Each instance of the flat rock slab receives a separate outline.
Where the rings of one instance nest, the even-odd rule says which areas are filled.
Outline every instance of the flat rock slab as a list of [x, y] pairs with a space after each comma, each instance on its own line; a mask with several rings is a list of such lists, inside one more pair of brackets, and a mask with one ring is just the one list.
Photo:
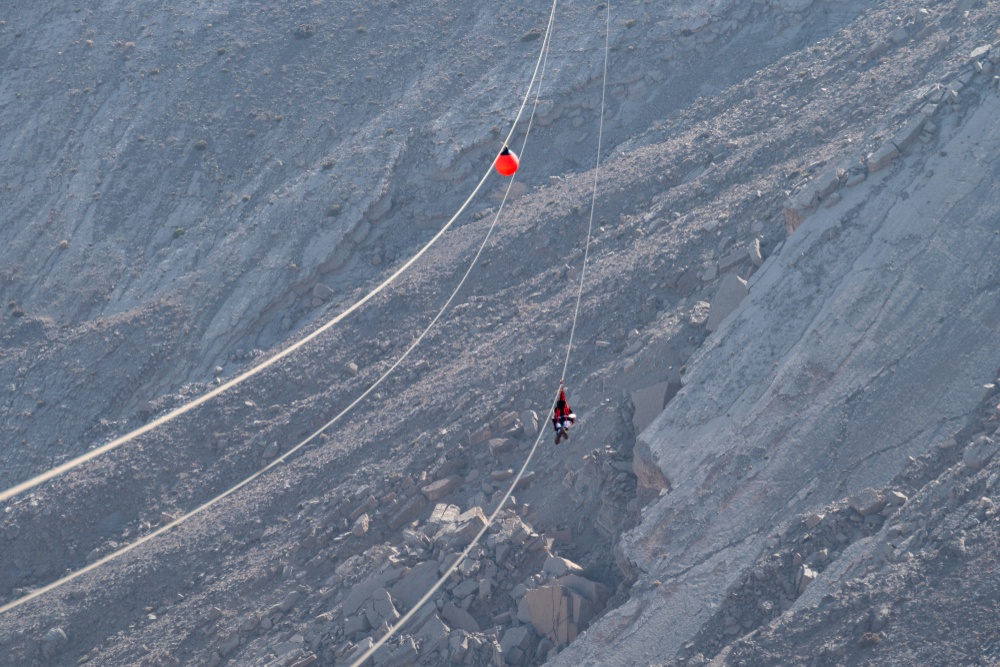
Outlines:
[[418, 494], [403, 502], [390, 518], [388, 523], [391, 529], [395, 530], [419, 516], [428, 503], [424, 495]]
[[727, 254], [720, 259], [718, 265], [718, 270], [724, 272], [749, 258], [749, 255], [745, 247], [738, 247]]
[[444, 619], [452, 628], [463, 630], [467, 632], [480, 632], [481, 629], [478, 623], [470, 613], [451, 602], [446, 602], [441, 613]]
[[638, 433], [645, 429], [662, 411], [665, 406], [669, 383], [665, 381], [632, 392], [631, 397], [634, 409], [632, 422], [635, 432]]
[[528, 590], [522, 600], [535, 631], [539, 634], [547, 637], [554, 643], [568, 643], [577, 637], [576, 627], [571, 622], [570, 613], [569, 598], [566, 594], [566, 589], [560, 586], [544, 586], [536, 589]]
[[886, 168], [899, 154], [899, 149], [893, 142], [888, 142], [867, 156], [867, 167], [869, 172], [875, 172]]
[[492, 436], [492, 429], [488, 423], [477, 430], [471, 433], [469, 437], [469, 442], [470, 446], [474, 446], [486, 441]]
[[721, 280], [717, 291], [711, 302], [709, 313], [706, 323], [706, 329], [710, 332], [714, 332], [728, 315], [737, 308], [748, 292], [746, 281], [736, 275], [728, 274]]
[[[349, 594], [342, 604], [343, 614], [350, 615], [359, 612], [378, 590], [389, 586], [393, 591], [396, 585], [406, 574], [405, 569], [388, 568], [383, 572], [371, 574], [368, 578], [352, 587]], [[431, 586], [436, 578], [436, 566], [435, 568], [435, 578], [431, 582]], [[393, 598], [400, 599], [395, 594]]]
[[429, 501], [434, 502], [444, 497], [462, 485], [464, 479], [457, 475], [453, 475], [434, 482], [421, 488], [421, 492]]
[[556, 556], [549, 556], [546, 561], [543, 567], [543, 573], [555, 577], [560, 577], [564, 575], [572, 573], [574, 574], [582, 572], [583, 568], [577, 564], [567, 559]]
[[520, 418], [524, 435], [527, 437], [534, 437], [537, 433], [539, 419], [537, 413], [532, 410], [526, 410], [520, 413]]
[[926, 122], [926, 117], [921, 114], [916, 114], [915, 117], [908, 121], [893, 138], [892, 142], [900, 151], [904, 149], [920, 136]]
[[427, 524], [442, 525], [448, 523], [453, 523], [457, 520], [461, 513], [459, 506], [445, 503], [438, 503], [432, 512]]
[[442, 648], [446, 648], [448, 643], [448, 639], [451, 632], [451, 628], [443, 622], [437, 614], [432, 614], [415, 635], [415, 636], [423, 640], [420, 651], [422, 656], [428, 656], [436, 650]]
[[868, 516], [879, 512], [886, 506], [886, 500], [884, 496], [874, 489], [869, 487], [860, 490], [849, 497], [848, 502], [849, 506], [863, 516]]
[[528, 626], [520, 626], [507, 629], [504, 633], [500, 643], [502, 651], [506, 656], [513, 648], [527, 649], [531, 643], [533, 632]]
[[470, 579], [459, 584], [452, 590], [452, 594], [455, 598], [462, 599], [478, 592], [480, 588], [478, 580]]
[[826, 198], [838, 188], [840, 181], [839, 176], [836, 169], [828, 169], [817, 176], [814, 182], [815, 187], [818, 195], [821, 200]]
[[[535, 632], [556, 644], [572, 642], [581, 632], [587, 628], [590, 622], [603, 608], [604, 603], [595, 601], [567, 586], [554, 584], [527, 591], [519, 604], [518, 618], [528, 618]], [[581, 577], [577, 578], [586, 581]]]
[[490, 423], [491, 430], [496, 433], [502, 432], [506, 429], [510, 429], [515, 425], [519, 418], [517, 412], [510, 411], [500, 415], [493, 419]]
[[574, 573], [570, 573], [560, 577], [555, 582], [580, 595], [600, 608], [603, 608], [611, 596], [611, 591], [604, 585], [598, 582], [592, 581], [584, 577]]
[[485, 515], [480, 507], [475, 507], [460, 515], [456, 522], [455, 535], [459, 544], [464, 545], [470, 543], [477, 533], [488, 524]]
[[438, 565], [436, 561], [426, 561], [415, 566], [400, 579], [388, 589], [392, 599], [401, 603], [408, 609], [412, 608], [419, 600], [436, 582], [438, 575]]
[[490, 453], [493, 457], [499, 457], [500, 455], [516, 450], [517, 444], [514, 440], [507, 438], [495, 438], [489, 440], [488, 445]]

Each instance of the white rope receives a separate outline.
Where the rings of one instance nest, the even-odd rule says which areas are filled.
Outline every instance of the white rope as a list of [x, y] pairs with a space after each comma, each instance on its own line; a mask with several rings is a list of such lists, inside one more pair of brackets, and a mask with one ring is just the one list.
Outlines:
[[[261, 372], [302, 347], [337, 324], [381, 292], [407, 270], [435, 244], [465, 210], [480, 190], [493, 170], [493, 162], [471, 193], [456, 212], [433, 238], [395, 272], [361, 299], [317, 329], [278, 353], [203, 395], [124, 435], [14, 486], [0, 493], [1, 503], [115, 449], [148, 432], [175, 419]], [[527, 103], [538, 75], [548, 41], [547, 32], [527, 91], [504, 143], [505, 147], [510, 141]], [[551, 28], [557, 0], [553, 0], [549, 24]]]
[[[446, 569], [427, 593], [383, 636], [351, 663], [351, 667], [360, 667], [382, 646], [404, 626], [441, 587], [466, 558], [482, 537], [492, 525], [522, 479], [546, 431], [545, 425], [540, 425], [539, 432], [523, 464], [505, 494], [471, 542], [460, 554], [458, 558]], [[610, 20], [610, 1], [607, 5], [603, 80], [597, 155], [590, 216], [584, 257], [572, 326], [563, 367], [563, 379], [567, 370], [581, 302], [592, 231], [600, 164], [600, 155], [602, 142], [609, 44]], [[546, 422], [552, 417], [558, 396], [557, 392], [548, 411]]]
[[[118, 558], [207, 510], [260, 477], [265, 473], [283, 462], [318, 437], [327, 429], [340, 420], [384, 382], [423, 340], [438, 322], [460, 291], [479, 259], [496, 226], [512, 188], [515, 179], [511, 178], [499, 207], [483, 240], [465, 273], [447, 300], [424, 330], [407, 349], [382, 375], [348, 406], [313, 433], [263, 468], [224, 492], [153, 532], [62, 578], [0, 607], [0, 614], [7, 612], [68, 583], [73, 580], [96, 569], [102, 565]], [[534, 104], [520, 149], [523, 156], [537, 107], [542, 79], [539, 75]], [[542, 56], [547, 51], [549, 36], [547, 31], [542, 47]], [[555, 7], [555, 1], [549, 24], [550, 31]], [[544, 77], [544, 64], [541, 70]], [[540, 72], [536, 66], [536, 75]]]
[[606, 26], [604, 63], [597, 152], [595, 165], [592, 198], [584, 256], [574, 314], [561, 379], [565, 379], [575, 334], [580, 308], [589, 255], [595, 211], [599, 176], [602, 145], [606, 92], [610, 23], [610, 0], [606, 4]]

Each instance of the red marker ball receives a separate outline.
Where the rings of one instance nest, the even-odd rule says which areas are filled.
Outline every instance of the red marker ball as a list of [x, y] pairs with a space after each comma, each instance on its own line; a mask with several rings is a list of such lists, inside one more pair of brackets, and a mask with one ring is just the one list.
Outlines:
[[495, 167], [498, 173], [503, 176], [508, 177], [512, 176], [517, 170], [519, 166], [519, 161], [517, 155], [511, 151], [505, 146], [495, 162]]

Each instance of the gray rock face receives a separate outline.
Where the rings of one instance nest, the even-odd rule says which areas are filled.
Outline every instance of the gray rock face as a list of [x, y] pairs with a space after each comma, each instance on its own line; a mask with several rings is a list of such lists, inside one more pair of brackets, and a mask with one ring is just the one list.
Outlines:
[[637, 440], [633, 453], [633, 471], [640, 486], [657, 492], [670, 489], [670, 481], [654, 457], [649, 444], [641, 435]]
[[529, 647], [532, 637], [532, 632], [530, 628], [526, 626], [521, 626], [508, 629], [504, 634], [500, 642], [501, 648], [506, 656], [515, 648], [519, 648], [523, 650]]
[[963, 464], [970, 469], [974, 471], [980, 470], [986, 466], [995, 456], [1000, 448], [1000, 444], [993, 439], [987, 436], [981, 436], [968, 446], [963, 453]]
[[568, 573], [577, 573], [582, 572], [582, 568], [578, 565], [567, 559], [556, 556], [550, 556], [546, 561], [543, 567], [543, 573], [547, 574], [554, 577], [560, 577]]
[[875, 172], [886, 168], [899, 154], [899, 149], [893, 142], [887, 142], [875, 151], [868, 155], [867, 162], [869, 172]]
[[[797, 612], [833, 589], [853, 539], [887, 522], [874, 554], [886, 562], [928, 545], [955, 559], [982, 549], [968, 522], [995, 517], [993, 501], [927, 529], [892, 509], [861, 518], [841, 500], [875, 487], [941, 429], [956, 429], [991, 357], [978, 351], [996, 324], [996, 210], [982, 216], [967, 194], [995, 192], [989, 124], [980, 123], [966, 147], [949, 142], [986, 90], [984, 54], [955, 81], [933, 132], [863, 187], [837, 193], [839, 163], [864, 182], [859, 155], [891, 137], [916, 104], [903, 60], [931, 55], [921, 36], [907, 49], [894, 25], [919, 35], [911, 4], [783, 0], [683, 0], [616, 7], [607, 172], [601, 171], [600, 224], [571, 373], [585, 413], [569, 448], [541, 447], [513, 507], [407, 627], [375, 656], [375, 665], [535, 664], [558, 655], [579, 632], [563, 663], [662, 665], [717, 618], [719, 635], [733, 642], [757, 620], [732, 602], [749, 562], [781, 552], [786, 601], [802, 593]], [[34, 448], [40, 420], [73, 424], [84, 411], [62, 415], [62, 372], [109, 354], [129, 373], [149, 364], [156, 389], [202, 372], [230, 378], [284, 332], [312, 326], [390, 270], [467, 189], [523, 84], [535, 45], [515, 42], [545, 8], [533, 3], [516, 12], [488, 3], [354, 3], [255, 3], [252, 12], [233, 0], [132, 3], [109, 0], [66, 8], [54, 3], [10, 3], [1, 26], [0, 143], [8, 201], [0, 212], [0, 283], [33, 314], [53, 317], [46, 342], [15, 336], [32, 368], [22, 376], [6, 345], [16, 312], [1, 314], [0, 412], [13, 459]], [[554, 377], [546, 368], [568, 330], [560, 292], [581, 267], [576, 203], [586, 191], [598, 60], [594, 6], [561, 2], [557, 42], [537, 124], [547, 126], [488, 254], [447, 324], [379, 397], [303, 456], [185, 528], [0, 621], [0, 664], [63, 663], [87, 655], [153, 664], [348, 664], [407, 607], [387, 591], [403, 576], [422, 594], [484, 523], [483, 514], [501, 498], [520, 454], [502, 449], [537, 431], [537, 416], [516, 422], [512, 407], [541, 406]], [[498, 201], [495, 176], [467, 216], [420, 267], [323, 344], [171, 431], [178, 448], [145, 447], [4, 508], [5, 599], [113, 548], [96, 530], [101, 517], [121, 507], [129, 520], [116, 540], [143, 534], [163, 509], [184, 511], [281, 452], [385, 369], [448, 286]], [[692, 360], [679, 403], [642, 426], [633, 461], [625, 394]], [[639, 577], [625, 605], [583, 636], [582, 631], [608, 597], [597, 583], [542, 566], [552, 547], [576, 538], [571, 555], [591, 571]], [[131, 303], [179, 295], [184, 301], [145, 336], [186, 337], [171, 359], [143, 339], [138, 350], [116, 342]], [[758, 265], [753, 289], [700, 352], [706, 334], [687, 325], [705, 322], [721, 268], [745, 276]], [[102, 411], [121, 402], [112, 396], [85, 414], [94, 439], [131, 426]], [[817, 215], [782, 246], [779, 202], [796, 190], [794, 215]], [[933, 7], [935, 39], [961, 22], [963, 6], [986, 4], [964, 0]], [[109, 348], [76, 350], [78, 327], [99, 313], [116, 321], [91, 335]], [[385, 53], [407, 43], [434, 53], [385, 73]], [[824, 543], [773, 538], [773, 522], [818, 528]], [[143, 420], [183, 398], [146, 396], [132, 375], [128, 391], [144, 399]], [[53, 659], [41, 638], [56, 623], [74, 640]], [[980, 182], [943, 161], [923, 164], [937, 150], [982, 169]], [[978, 499], [992, 469], [977, 477], [958, 464], [954, 474]], [[437, 509], [421, 488], [446, 495], [456, 472], [468, 486]], [[723, 663], [727, 657], [705, 644], [684, 664]], [[620, 451], [565, 468], [593, 443]], [[96, 501], [140, 485], [150, 491], [105, 508]], [[644, 522], [609, 553], [583, 554], [609, 545], [632, 520]], [[870, 38], [888, 58], [857, 67]], [[768, 60], [783, 39], [806, 56]], [[467, 433], [488, 422], [487, 440], [469, 449]], [[766, 67], [742, 86], [729, 85], [763, 60]], [[59, 461], [54, 443], [30, 465]], [[109, 275], [99, 272], [108, 252], [120, 252]], [[149, 147], [139, 170], [133, 140]], [[757, 237], [770, 257], [745, 252]], [[84, 384], [111, 375], [87, 367]], [[487, 631], [469, 634], [465, 612]], [[858, 11], [867, 22], [839, 30]], [[960, 40], [960, 58], [980, 41]], [[844, 195], [837, 212], [817, 210]], [[908, 183], [911, 158], [923, 171]], [[106, 7], [128, 9], [109, 22]], [[933, 70], [957, 60], [942, 53]], [[879, 499], [854, 505], [871, 513]]]
[[839, 185], [839, 177], [836, 169], [830, 169], [820, 174], [815, 180], [814, 184], [818, 195], [821, 200], [825, 199], [836, 190]]
[[389, 589], [392, 599], [400, 601], [409, 609], [426, 593], [437, 580], [438, 566], [436, 562], [426, 561], [414, 567]]
[[771, 6], [778, 10], [789, 12], [800, 12], [809, 8], [812, 4], [814, 0], [772, 0]]
[[68, 637], [65, 631], [60, 627], [53, 627], [46, 632], [41, 641], [41, 650], [44, 657], [51, 660], [59, 654], [68, 642]]
[[732, 274], [727, 274], [720, 282], [716, 295], [712, 300], [711, 306], [706, 324], [706, 329], [711, 332], [715, 331], [721, 323], [740, 303], [748, 293], [746, 280]]
[[429, 501], [434, 502], [444, 497], [463, 484], [463, 479], [459, 476], [454, 475], [438, 480], [422, 488], [421, 491]]
[[887, 502], [883, 495], [874, 489], [870, 488], [864, 488], [852, 495], [848, 500], [849, 506], [863, 516], [867, 516], [880, 512]]
[[893, 143], [900, 151], [904, 149], [920, 136], [926, 121], [926, 117], [921, 114], [916, 114], [912, 119], [907, 122], [893, 138]]
[[117, 511], [104, 517], [99, 524], [98, 528], [102, 535], [112, 537], [120, 535], [126, 523], [127, 519], [123, 512]]
[[664, 381], [632, 392], [631, 397], [634, 408], [633, 417], [633, 425], [637, 433], [645, 429], [662, 411], [664, 407], [669, 383]]
[[479, 632], [480, 628], [478, 623], [472, 615], [468, 612], [451, 602], [446, 602], [442, 610], [442, 615], [445, 621], [450, 627], [463, 630], [467, 632]]
[[[765, 546], [764, 525], [776, 525], [865, 488], [883, 488], [909, 456], [929, 452], [940, 439], [941, 424], [963, 424], [1000, 364], [1000, 353], [989, 330], [1000, 318], [1000, 300], [978, 280], [984, 267], [996, 267], [995, 224], [999, 205], [992, 194], [992, 173], [1000, 167], [1000, 134], [994, 120], [1000, 113], [1000, 99], [990, 95], [949, 138], [944, 152], [928, 156], [916, 167], [904, 162], [882, 192], [845, 191], [845, 203], [859, 207], [848, 228], [835, 209], [820, 209], [792, 236], [757, 281], [740, 324], [702, 346], [688, 365], [684, 388], [639, 440], [650, 448], [644, 469], [656, 467], [672, 481], [672, 490], [644, 509], [642, 523], [623, 539], [623, 554], [640, 574], [632, 598], [589, 629], [585, 640], [570, 645], [553, 664], [637, 664], [675, 653], [709, 618], [708, 604], [718, 603]], [[963, 158], [961, 146], [972, 146], [990, 156], [988, 165]], [[981, 466], [982, 457], [969, 453], [971, 464]], [[907, 207], [896, 206], [900, 195], [910, 198]], [[654, 578], [671, 585], [651, 587]]]
[[322, 283], [317, 283], [314, 287], [312, 291], [313, 296], [324, 301], [328, 300], [334, 296], [335, 294], [334, 290], [328, 286]]

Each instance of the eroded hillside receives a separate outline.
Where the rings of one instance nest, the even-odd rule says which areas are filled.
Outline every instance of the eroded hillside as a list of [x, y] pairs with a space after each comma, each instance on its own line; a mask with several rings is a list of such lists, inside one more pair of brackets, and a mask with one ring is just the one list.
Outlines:
[[[950, 641], [954, 628], [906, 622], [946, 616], [970, 597], [949, 594], [948, 578], [990, 567], [993, 409], [996, 237], [993, 157], [996, 153], [996, 2], [704, 1], [612, 5], [605, 149], [579, 327], [567, 383], [579, 421], [568, 444], [552, 447], [547, 434], [524, 482], [470, 561], [375, 660], [376, 664], [929, 664], [991, 656], [991, 628]], [[194, 397], [342, 310], [416, 250], [451, 215], [484, 172], [522, 97], [541, 43], [548, 8], [381, 2], [342, 6], [316, 1], [285, 5], [245, 3], [80, 3], [70, 8], [15, 7], [0, 15], [0, 49], [9, 75], [0, 84], [0, 142], [8, 204], [0, 214], [3, 260], [3, 484], [19, 481]], [[514, 195], [455, 306], [403, 367], [357, 410], [292, 460], [167, 534], [0, 618], [0, 649], [4, 664], [286, 665], [344, 664], [410, 607], [500, 498], [540, 429], [561, 368], [582, 262], [597, 140], [604, 6], [566, 2], [558, 8], [542, 93]], [[352, 401], [403, 352], [456, 285], [492, 220], [504, 184], [490, 180], [488, 191], [414, 269], [340, 328], [205, 407], [4, 507], [0, 600], [7, 602], [100, 558], [219, 494], [289, 449]], [[959, 619], [975, 625], [988, 616], [988, 595]]]

